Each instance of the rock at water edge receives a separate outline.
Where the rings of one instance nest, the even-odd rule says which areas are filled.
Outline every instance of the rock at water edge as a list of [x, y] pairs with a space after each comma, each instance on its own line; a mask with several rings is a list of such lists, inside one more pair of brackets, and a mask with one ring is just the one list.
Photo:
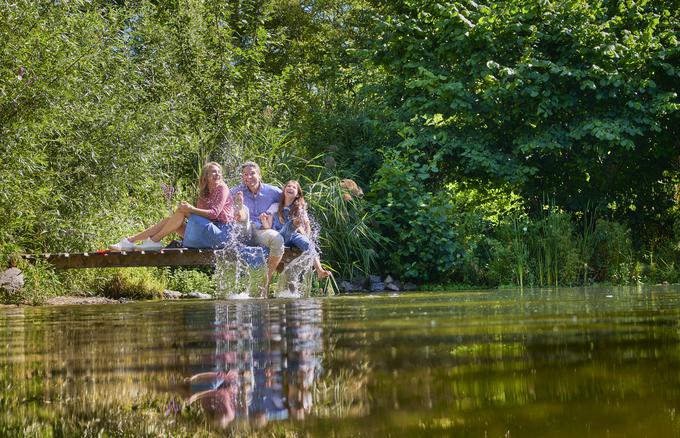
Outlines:
[[16, 267], [12, 267], [3, 272], [0, 276], [0, 288], [1, 288], [10, 293], [14, 293], [19, 291], [24, 285], [24, 277], [22, 271]]

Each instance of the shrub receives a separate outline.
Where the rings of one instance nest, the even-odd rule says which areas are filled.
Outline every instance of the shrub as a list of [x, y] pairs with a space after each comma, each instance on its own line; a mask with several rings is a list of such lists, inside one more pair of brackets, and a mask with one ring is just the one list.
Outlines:
[[20, 261], [17, 266], [23, 272], [24, 278], [24, 286], [19, 290], [12, 293], [6, 291], [0, 288], [0, 302], [7, 304], [18, 304], [39, 305], [43, 304], [47, 299], [60, 293], [61, 289], [61, 284], [52, 266], [45, 261], [37, 260], [33, 265], [24, 261]]
[[594, 246], [593, 257], [590, 263], [594, 273], [594, 277], [596, 281], [610, 281], [616, 283], [628, 283], [631, 279], [634, 261], [633, 257], [632, 242], [629, 229], [621, 224], [603, 219], [598, 219], [596, 223], [593, 238]]
[[164, 281], [154, 274], [153, 269], [143, 268], [127, 268], [115, 270], [113, 276], [105, 282], [102, 288], [102, 293], [107, 297], [115, 299], [125, 298], [132, 299], [150, 299], [161, 298], [166, 286]]
[[199, 292], [213, 295], [215, 292], [215, 284], [211, 275], [196, 269], [183, 269], [179, 268], [169, 273], [168, 278], [168, 288], [172, 290], [183, 292]]

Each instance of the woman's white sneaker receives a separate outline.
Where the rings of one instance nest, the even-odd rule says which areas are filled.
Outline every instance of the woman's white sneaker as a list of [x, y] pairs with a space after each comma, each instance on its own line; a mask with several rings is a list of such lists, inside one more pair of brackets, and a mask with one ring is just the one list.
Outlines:
[[137, 250], [148, 251], [157, 251], [162, 249], [164, 245], [160, 242], [156, 242], [152, 240], [150, 239], [152, 238], [147, 238], [136, 248]]
[[109, 244], [109, 249], [116, 251], [133, 251], [136, 249], [137, 245], [134, 243], [128, 240], [128, 238], [124, 237], [120, 242], [110, 245]]

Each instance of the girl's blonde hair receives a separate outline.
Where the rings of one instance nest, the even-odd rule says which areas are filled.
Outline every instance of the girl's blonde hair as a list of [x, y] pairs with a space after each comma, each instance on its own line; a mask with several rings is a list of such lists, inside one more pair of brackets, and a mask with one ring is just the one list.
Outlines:
[[203, 166], [199, 180], [199, 197], [205, 198], [205, 197], [209, 196], [210, 190], [209, 192], [208, 176], [209, 178], [208, 171], [209, 167], [215, 166], [219, 169], [221, 174], [223, 174], [223, 169], [221, 165], [216, 162], [212, 161], [207, 163]]

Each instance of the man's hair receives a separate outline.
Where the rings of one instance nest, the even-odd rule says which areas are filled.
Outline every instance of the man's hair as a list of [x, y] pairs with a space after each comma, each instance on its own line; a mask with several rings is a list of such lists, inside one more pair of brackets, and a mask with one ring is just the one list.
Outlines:
[[241, 166], [241, 171], [245, 170], [245, 168], [250, 167], [254, 167], [261, 176], [261, 170], [257, 163], [256, 163], [253, 161], [245, 161]]

